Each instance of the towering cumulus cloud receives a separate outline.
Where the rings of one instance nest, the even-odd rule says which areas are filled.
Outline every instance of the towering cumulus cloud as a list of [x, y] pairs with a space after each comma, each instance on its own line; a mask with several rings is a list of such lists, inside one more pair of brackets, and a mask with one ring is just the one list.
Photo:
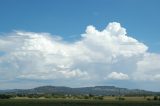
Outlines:
[[0, 76], [1, 74], [0, 80], [8, 80], [23, 79], [28, 80], [32, 79], [37, 80], [61, 80], [62, 82], [66, 80], [73, 79], [79, 83], [83, 80], [95, 82], [95, 83], [107, 80], [144, 80], [160, 80], [160, 54], [151, 53], [147, 52], [148, 47], [144, 44], [133, 38], [128, 36], [125, 28], [121, 27], [120, 23], [112, 22], [102, 31], [98, 31], [95, 27], [91, 25], [86, 28], [86, 32], [81, 35], [81, 39], [75, 42], [67, 42], [63, 41], [61, 37], [52, 35], [48, 33], [39, 33], [19, 31], [14, 32], [3, 35], [0, 36]]

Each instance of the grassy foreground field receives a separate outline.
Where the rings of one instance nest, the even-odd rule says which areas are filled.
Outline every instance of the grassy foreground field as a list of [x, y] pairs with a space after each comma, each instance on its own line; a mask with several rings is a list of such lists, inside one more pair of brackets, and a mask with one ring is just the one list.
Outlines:
[[55, 100], [57, 99], [7, 99], [5, 100], [0, 100], [0, 106], [160, 106], [160, 101], [114, 101], [98, 100], [75, 100], [59, 99]]

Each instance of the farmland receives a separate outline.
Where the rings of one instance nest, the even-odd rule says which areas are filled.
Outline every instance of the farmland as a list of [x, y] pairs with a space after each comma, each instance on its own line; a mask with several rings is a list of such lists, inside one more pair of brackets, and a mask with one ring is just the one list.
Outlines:
[[38, 88], [23, 90], [17, 90], [1, 91], [0, 98], [0, 106], [160, 106], [160, 94], [159, 92], [155, 92], [140, 90], [131, 90], [123, 88], [119, 88], [111, 86], [101, 86], [95, 87], [79, 88], [59, 87], [47, 86], [38, 87]]
[[105, 97], [105, 99], [103, 100], [95, 100], [87, 99], [89, 100], [81, 99], [50, 99], [42, 98], [36, 99], [38, 98], [22, 98], [6, 99], [1, 99], [0, 102], [0, 106], [160, 106], [160, 101], [156, 101], [152, 100], [149, 101], [145, 100], [141, 97], [135, 97], [129, 98], [131, 97], [126, 97], [125, 100], [117, 100], [111, 97]]

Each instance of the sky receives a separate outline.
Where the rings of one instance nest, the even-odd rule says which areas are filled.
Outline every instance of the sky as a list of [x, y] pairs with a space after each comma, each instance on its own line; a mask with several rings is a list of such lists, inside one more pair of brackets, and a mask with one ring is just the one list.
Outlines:
[[156, 91], [160, 91], [160, 83], [159, 85], [160, 77], [160, 34], [159, 26], [160, 24], [160, 1], [158, 0], [0, 0], [0, 89], [29, 88], [46, 85], [77, 87], [102, 85], [105, 86], [111, 85], [128, 88], [135, 89], [135, 88]]

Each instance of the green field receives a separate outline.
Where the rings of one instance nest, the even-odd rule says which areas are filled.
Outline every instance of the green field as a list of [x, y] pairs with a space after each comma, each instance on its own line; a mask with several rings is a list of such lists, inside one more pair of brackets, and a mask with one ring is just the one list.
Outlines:
[[111, 101], [103, 100], [77, 100], [61, 99], [7, 99], [5, 100], [0, 100], [0, 106], [160, 106], [160, 101], [115, 101], [109, 100]]

